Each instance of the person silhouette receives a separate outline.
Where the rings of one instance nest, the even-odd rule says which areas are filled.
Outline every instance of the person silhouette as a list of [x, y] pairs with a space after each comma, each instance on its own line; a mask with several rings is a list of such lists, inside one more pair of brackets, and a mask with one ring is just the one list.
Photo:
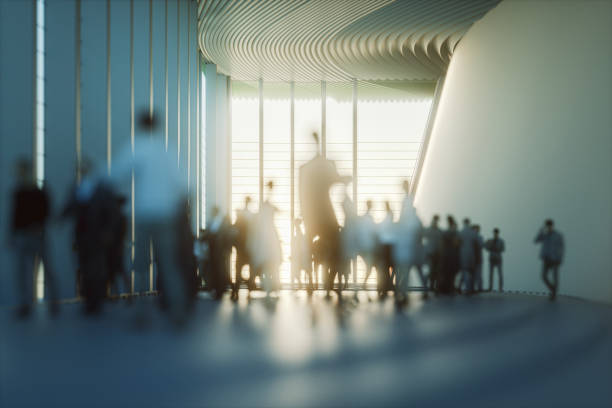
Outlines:
[[[563, 260], [565, 248], [562, 234], [555, 230], [553, 219], [547, 219], [535, 238], [533, 242], [541, 244], [540, 256], [542, 263], [542, 279], [544, 283], [550, 291], [550, 300], [555, 300], [559, 284], [559, 268]], [[549, 276], [552, 271], [552, 278]]]
[[399, 219], [395, 227], [395, 230], [392, 253], [393, 261], [393, 267], [396, 272], [395, 295], [396, 304], [399, 306], [408, 302], [409, 275], [412, 269], [416, 269], [424, 291], [422, 297], [427, 298], [427, 283], [423, 275], [421, 266], [423, 262], [423, 228], [413, 203], [413, 198], [409, 193], [408, 182], [404, 181], [404, 188], [405, 194]]
[[370, 200], [366, 200], [366, 213], [360, 216], [359, 217], [358, 227], [359, 229], [357, 236], [358, 242], [358, 254], [362, 259], [365, 265], [365, 275], [363, 283], [363, 289], [365, 290], [367, 281], [371, 273], [372, 269], [377, 268], [378, 250], [379, 245], [378, 238], [377, 227], [372, 215], [373, 202]]
[[378, 241], [377, 282], [378, 293], [380, 297], [386, 297], [388, 291], [393, 289], [393, 279], [396, 271], [393, 268], [393, 248], [395, 241], [395, 229], [393, 212], [389, 201], [385, 201], [385, 218], [377, 225]]
[[16, 260], [17, 290], [19, 306], [17, 310], [17, 316], [21, 318], [27, 317], [31, 312], [31, 304], [34, 297], [32, 283], [36, 274], [36, 258], [44, 265], [44, 281], [50, 297], [49, 307], [53, 316], [59, 312], [57, 301], [57, 292], [56, 279], [47, 248], [46, 227], [50, 214], [50, 199], [46, 190], [37, 186], [34, 178], [32, 161], [24, 158], [18, 160], [16, 166], [17, 184], [13, 192], [12, 207], [12, 219], [9, 240], [9, 244], [13, 248]]
[[447, 220], [448, 228], [444, 232], [442, 238], [442, 254], [438, 276], [437, 292], [444, 294], [453, 294], [455, 291], [454, 282], [460, 266], [460, 248], [461, 242], [457, 228], [457, 224], [453, 216], [448, 215]]
[[472, 228], [476, 237], [476, 249], [475, 247], [476, 255], [476, 265], [474, 279], [474, 290], [478, 292], [483, 292], [483, 281], [482, 270], [483, 258], [482, 254], [484, 246], [484, 240], [480, 232], [480, 225], [476, 224], [472, 226]]
[[[133, 189], [133, 202], [135, 218], [135, 245], [134, 256], [135, 290], [142, 293], [150, 289], [150, 262], [153, 253], [157, 262], [159, 284], [163, 293], [163, 299], [167, 304], [167, 312], [172, 321], [177, 324], [182, 324], [186, 319], [189, 306], [189, 291], [180, 268], [175, 249], [176, 242], [181, 238], [177, 236], [176, 219], [184, 213], [188, 200], [187, 180], [181, 173], [176, 162], [176, 153], [166, 149], [163, 141], [154, 131], [158, 124], [157, 117], [146, 110], [139, 115], [138, 130], [133, 144], [126, 145], [113, 164], [110, 178], [127, 197]], [[140, 302], [135, 309], [137, 324], [145, 323], [148, 319], [147, 308], [145, 302]]]
[[207, 224], [206, 233], [207, 241], [209, 245], [210, 263], [207, 286], [211, 291], [213, 298], [219, 300], [223, 295], [226, 290], [229, 283], [230, 283], [227, 259], [231, 250], [231, 228], [229, 218], [223, 214], [218, 206], [214, 206], [212, 210], [210, 219]]
[[[459, 233], [461, 245], [460, 248], [460, 259], [461, 279], [458, 287], [459, 291], [463, 290], [468, 294], [472, 294], [474, 291], [474, 285], [477, 263], [478, 238], [474, 231], [470, 225], [470, 220], [466, 217], [463, 221], [463, 228]], [[462, 288], [464, 285], [465, 289]]]
[[[282, 255], [281, 244], [278, 232], [274, 223], [274, 216], [279, 210], [267, 198], [261, 206], [260, 210], [256, 217], [253, 227], [253, 231], [249, 238], [247, 246], [251, 254], [251, 263], [255, 271], [261, 271], [262, 277], [262, 285], [268, 297], [272, 291], [276, 291], [280, 288], [279, 273], [279, 268], [282, 262]], [[274, 187], [274, 183], [270, 180], [267, 184], [270, 196]]]
[[245, 196], [244, 208], [236, 212], [236, 220], [233, 226], [234, 232], [234, 245], [236, 249], [235, 270], [235, 278], [232, 293], [232, 298], [237, 298], [238, 292], [240, 285], [243, 280], [242, 273], [244, 266], [250, 265], [250, 255], [246, 243], [255, 216], [253, 212], [250, 211], [249, 206], [251, 200], [251, 196]]
[[486, 241], [484, 247], [487, 252], [489, 252], [489, 285], [488, 290], [492, 291], [493, 286], [494, 270], [497, 270], [498, 274], [498, 286], [500, 293], [503, 289], [503, 263], [502, 254], [505, 250], [505, 241], [499, 237], [499, 229], [494, 227], [493, 234], [493, 238]]
[[[325, 158], [318, 151], [313, 158], [299, 168], [299, 191], [301, 211], [308, 242], [313, 242], [314, 238], [318, 236], [318, 250], [326, 279], [326, 283], [328, 294], [332, 288], [335, 277], [339, 269], [340, 259], [340, 234], [339, 225], [329, 196], [330, 188], [337, 183], [346, 183], [351, 180], [351, 176], [340, 176], [333, 161]], [[315, 131], [313, 137], [318, 145], [318, 135]]]
[[348, 282], [351, 271], [351, 262], [356, 259], [359, 253], [360, 235], [360, 222], [361, 218], [358, 216], [355, 204], [347, 193], [346, 188], [343, 189], [344, 198], [342, 203], [342, 207], [344, 214], [344, 225], [341, 229], [341, 239], [342, 243], [341, 247], [342, 257], [341, 264], [342, 274], [344, 277], [344, 289], [348, 288]]
[[443, 233], [439, 226], [439, 215], [434, 215], [432, 219], [431, 224], [424, 232], [425, 248], [425, 256], [429, 271], [428, 274], [428, 279], [429, 289], [433, 291], [437, 284], [441, 253], [442, 237]]
[[297, 282], [300, 288], [302, 286], [301, 277], [301, 272], [305, 271], [308, 281], [307, 289], [309, 293], [313, 290], [312, 257], [311, 247], [302, 230], [302, 220], [298, 218], [294, 220], [294, 228], [293, 243], [291, 261], [291, 283]]

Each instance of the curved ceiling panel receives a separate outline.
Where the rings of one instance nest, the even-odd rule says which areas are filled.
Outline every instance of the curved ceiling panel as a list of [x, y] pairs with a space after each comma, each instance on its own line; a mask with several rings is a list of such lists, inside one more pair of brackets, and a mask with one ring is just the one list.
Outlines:
[[219, 71], [239, 80], [255, 80], [261, 78], [267, 81], [342, 81], [354, 78], [364, 80], [435, 80], [445, 71], [455, 46], [471, 25], [501, 0], [292, 0], [199, 0], [199, 35], [200, 47], [206, 60], [217, 64]]

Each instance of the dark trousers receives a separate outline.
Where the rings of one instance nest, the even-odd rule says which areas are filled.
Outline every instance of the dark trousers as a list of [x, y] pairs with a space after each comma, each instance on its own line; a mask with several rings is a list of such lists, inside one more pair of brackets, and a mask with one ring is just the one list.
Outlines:
[[439, 254], [434, 253], [429, 256], [428, 262], [429, 268], [428, 281], [429, 289], [433, 291], [436, 288], [438, 279], [439, 270], [440, 258]]
[[489, 286], [488, 290], [491, 291], [493, 287], [493, 284], [494, 270], [497, 269], [498, 275], [498, 285], [500, 293], [503, 289], [503, 267], [502, 262], [490, 262], [489, 265]]
[[[559, 262], [545, 259], [543, 262], [542, 271], [542, 279], [545, 284], [550, 291], [552, 296], [555, 297], [558, 289], [559, 281], [558, 274]], [[552, 279], [550, 279], [551, 275], [552, 271]]]
[[44, 267], [44, 274], [45, 286], [48, 291], [49, 297], [51, 301], [57, 300], [57, 286], [53, 269], [50, 263], [45, 239], [43, 231], [21, 231], [15, 233], [14, 240], [17, 265], [17, 278], [18, 286], [19, 302], [22, 307], [28, 307], [33, 301], [33, 289], [36, 259], [43, 263]]

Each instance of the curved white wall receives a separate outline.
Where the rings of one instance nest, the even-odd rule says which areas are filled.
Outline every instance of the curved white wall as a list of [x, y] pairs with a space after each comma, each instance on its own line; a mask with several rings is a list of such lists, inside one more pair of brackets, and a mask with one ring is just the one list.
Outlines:
[[612, 302], [612, 1], [510, 1], [506, 0], [473, 26], [458, 46], [451, 62], [433, 130], [416, 202], [421, 214], [427, 218], [436, 213], [452, 213], [459, 218], [469, 216], [482, 225], [486, 236], [497, 225], [506, 241], [505, 274], [507, 290], [545, 291], [539, 275], [538, 249], [532, 241], [543, 220], [552, 217], [566, 240], [566, 260], [562, 267], [560, 293]]

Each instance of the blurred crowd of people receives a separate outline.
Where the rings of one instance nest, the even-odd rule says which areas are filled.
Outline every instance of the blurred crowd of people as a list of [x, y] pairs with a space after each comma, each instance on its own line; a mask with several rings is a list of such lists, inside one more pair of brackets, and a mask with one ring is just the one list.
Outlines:
[[[282, 262], [281, 241], [273, 220], [278, 209], [267, 199], [256, 212], [250, 209], [251, 199], [247, 196], [243, 208], [237, 211], [234, 224], [218, 207], [213, 207], [204, 230], [193, 233], [186, 181], [177, 167], [174, 154], [152, 135], [156, 117], [146, 114], [141, 116], [139, 136], [113, 163], [112, 172], [96, 170], [86, 161], [79, 163], [76, 181], [61, 211], [61, 219], [73, 221], [73, 248], [77, 265], [77, 287], [87, 313], [98, 313], [105, 299], [122, 291], [143, 293], [155, 289], [160, 295], [160, 304], [172, 321], [180, 324], [189, 316], [198, 290], [209, 290], [217, 300], [228, 290], [235, 300], [243, 283], [250, 291], [260, 287], [269, 295], [280, 288], [279, 268]], [[299, 192], [301, 217], [292, 221], [291, 283], [310, 292], [321, 286], [328, 293], [346, 289], [351, 274], [357, 273], [356, 260], [360, 257], [365, 266], [364, 288], [372, 271], [376, 272], [377, 292], [381, 298], [393, 291], [397, 305], [407, 304], [410, 273], [416, 273], [424, 298], [431, 292], [438, 294], [472, 294], [485, 290], [483, 282], [483, 251], [488, 253], [490, 292], [496, 273], [499, 291], [503, 291], [503, 254], [506, 246], [498, 228], [485, 242], [478, 225], [465, 218], [460, 226], [450, 214], [443, 229], [437, 214], [426, 228], [417, 214], [407, 180], [402, 186], [405, 193], [397, 221], [387, 201], [385, 218], [377, 224], [372, 215], [373, 202], [367, 201], [365, 214], [359, 214], [345, 187], [343, 204], [344, 226], [339, 224], [330, 199], [330, 188], [336, 184], [349, 185], [351, 177], [340, 175], [333, 162], [318, 153], [299, 169]], [[46, 190], [35, 185], [32, 162], [21, 159], [18, 164], [18, 185], [14, 192], [11, 240], [17, 261], [19, 316], [30, 314], [32, 290], [29, 286], [35, 262], [42, 262], [52, 313], [57, 313], [58, 284], [47, 244], [47, 225], [50, 218], [50, 199]], [[534, 241], [541, 243], [542, 277], [554, 300], [558, 286], [558, 270], [564, 254], [563, 236], [554, 229], [552, 220], [548, 220]], [[125, 214], [128, 197], [132, 197], [132, 208], [136, 216], [131, 226]], [[137, 319], [146, 320], [147, 307], [142, 302], [135, 308]], [[236, 249], [234, 280], [230, 271], [230, 253]], [[131, 227], [134, 238], [130, 247], [127, 237]], [[267, 187], [272, 193], [275, 184], [268, 182]], [[248, 265], [248, 279], [242, 274]]]

